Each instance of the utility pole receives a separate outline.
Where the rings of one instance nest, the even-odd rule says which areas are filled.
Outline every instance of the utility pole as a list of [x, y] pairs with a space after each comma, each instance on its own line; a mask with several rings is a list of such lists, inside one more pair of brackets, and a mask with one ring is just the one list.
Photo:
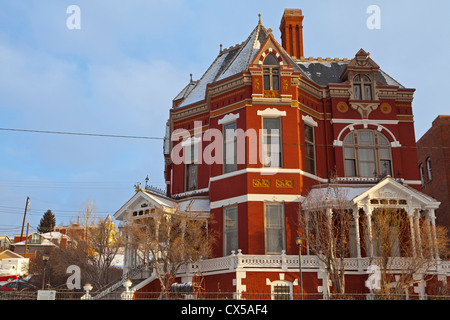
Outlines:
[[20, 241], [22, 241], [23, 234], [24, 228], [26, 217], [27, 210], [29, 202], [29, 197], [27, 196], [26, 204], [25, 209], [23, 221], [21, 232], [21, 236]]
[[27, 223], [27, 230], [25, 244], [25, 249], [24, 256], [25, 258], [27, 257], [27, 253], [28, 237], [29, 227], [29, 223]]

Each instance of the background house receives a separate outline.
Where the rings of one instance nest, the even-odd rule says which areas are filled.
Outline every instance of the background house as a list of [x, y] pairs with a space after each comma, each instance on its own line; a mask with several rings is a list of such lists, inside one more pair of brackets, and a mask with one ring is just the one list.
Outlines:
[[420, 176], [421, 178], [421, 190], [441, 202], [440, 206], [436, 211], [437, 223], [450, 228], [450, 115], [439, 115], [433, 122], [431, 127], [417, 142], [417, 150]]

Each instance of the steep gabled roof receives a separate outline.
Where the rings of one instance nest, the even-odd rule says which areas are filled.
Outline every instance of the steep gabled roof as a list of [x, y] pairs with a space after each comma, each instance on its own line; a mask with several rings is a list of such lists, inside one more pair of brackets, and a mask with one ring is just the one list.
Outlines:
[[174, 101], [179, 101], [175, 107], [182, 107], [205, 100], [207, 85], [227, 78], [238, 74], [243, 71], [248, 70], [249, 66], [258, 54], [264, 44], [270, 38], [274, 41], [289, 64], [293, 66], [294, 71], [298, 72], [304, 77], [310, 80], [320, 86], [325, 87], [329, 84], [345, 82], [341, 79], [347, 68], [355, 64], [357, 59], [367, 58], [377, 71], [377, 81], [385, 85], [404, 87], [378, 67], [375, 62], [368, 57], [369, 54], [362, 49], [357, 52], [354, 59], [348, 59], [322, 60], [321, 58], [309, 60], [303, 59], [293, 59], [286, 51], [271, 35], [271, 31], [265, 28], [260, 21], [246, 40], [240, 44], [225, 50], [221, 50], [219, 54], [210, 66], [199, 80], [190, 82], [174, 99]]
[[248, 69], [249, 64], [253, 59], [259, 50], [262, 43], [266, 40], [268, 32], [260, 22], [255, 28], [247, 39], [241, 44], [226, 50], [221, 51], [209, 68], [198, 81], [196, 81], [194, 86], [192, 86], [192, 82], [181, 91], [174, 100], [185, 98], [177, 107], [181, 107], [201, 101], [205, 99], [206, 87], [208, 84], [213, 83], [237, 74]]

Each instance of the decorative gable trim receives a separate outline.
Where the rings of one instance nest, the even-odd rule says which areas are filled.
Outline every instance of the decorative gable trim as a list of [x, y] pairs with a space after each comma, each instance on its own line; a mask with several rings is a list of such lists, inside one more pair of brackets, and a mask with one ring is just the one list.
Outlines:
[[263, 52], [259, 58], [258, 64], [262, 65], [265, 58], [265, 57], [271, 53], [273, 53], [276, 57], [280, 64], [281, 67], [284, 64], [282, 56], [274, 49], [273, 48], [269, 48]]

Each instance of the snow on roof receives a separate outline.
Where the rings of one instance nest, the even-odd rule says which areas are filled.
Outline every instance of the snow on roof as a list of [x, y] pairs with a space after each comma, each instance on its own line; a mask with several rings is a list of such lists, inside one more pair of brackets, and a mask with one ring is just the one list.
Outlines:
[[204, 212], [206, 213], [210, 211], [210, 203], [209, 198], [189, 198], [191, 199], [180, 200], [178, 204], [180, 209], [184, 211], [185, 210], [189, 207], [191, 211], [196, 212]]
[[225, 59], [230, 53], [229, 51], [228, 53], [220, 55], [216, 58], [212, 64], [190, 92], [188, 94], [183, 102], [178, 106], [181, 107], [197, 102], [204, 100], [205, 96], [206, 88], [207, 85], [215, 81], [217, 77], [219, 71]]
[[[198, 102], [203, 101], [206, 97], [206, 91], [207, 85], [224, 79], [237, 74], [245, 70], [248, 70], [249, 64], [255, 57], [266, 40], [269, 35], [269, 31], [264, 28], [260, 22], [251, 33], [247, 39], [241, 44], [226, 50], [222, 50], [201, 78], [197, 81], [191, 81], [174, 99], [174, 101], [184, 99], [177, 107], [183, 107]], [[341, 76], [349, 62], [348, 59], [338, 60], [315, 60], [311, 61], [307, 60], [295, 60], [287, 54], [286, 50], [281, 46], [279, 46], [289, 63], [293, 66], [295, 71], [299, 72], [305, 77], [321, 86], [326, 86], [331, 83], [343, 83]], [[380, 69], [377, 74], [377, 80], [383, 84], [396, 86], [404, 88], [400, 83]]]
[[247, 69], [250, 61], [252, 61], [259, 50], [262, 42], [265, 40], [266, 35], [261, 25], [258, 25], [253, 31], [241, 47], [239, 51], [231, 62], [226, 68], [222, 74], [216, 80], [221, 80], [234, 75]]

